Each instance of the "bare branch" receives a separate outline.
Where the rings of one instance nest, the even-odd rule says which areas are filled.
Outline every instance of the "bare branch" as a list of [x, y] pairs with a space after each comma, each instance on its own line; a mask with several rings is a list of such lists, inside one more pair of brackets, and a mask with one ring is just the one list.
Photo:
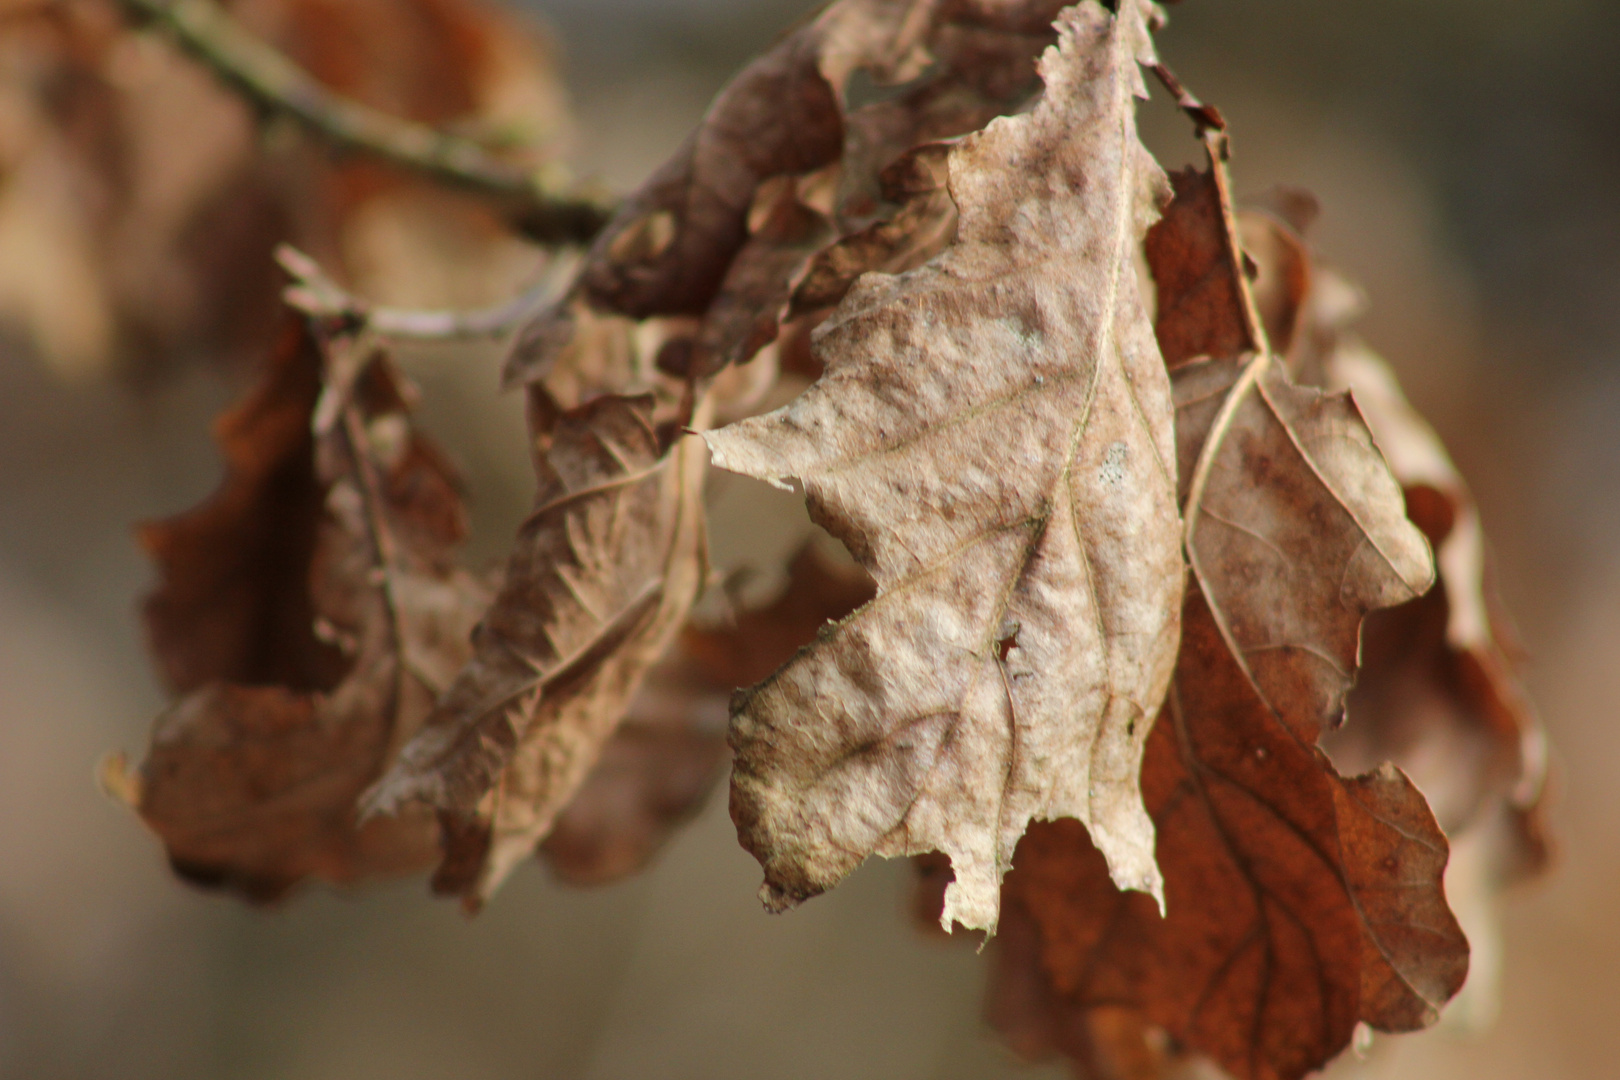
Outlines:
[[338, 96], [275, 49], [253, 35], [212, 0], [118, 0], [129, 13], [163, 27], [183, 50], [211, 69], [223, 81], [264, 110], [293, 117], [312, 132], [338, 147], [374, 155], [444, 182], [487, 195], [508, 206], [518, 227], [538, 240], [557, 244], [588, 241], [604, 225], [609, 211], [597, 200], [569, 192], [557, 166], [531, 170], [500, 158], [473, 142]]

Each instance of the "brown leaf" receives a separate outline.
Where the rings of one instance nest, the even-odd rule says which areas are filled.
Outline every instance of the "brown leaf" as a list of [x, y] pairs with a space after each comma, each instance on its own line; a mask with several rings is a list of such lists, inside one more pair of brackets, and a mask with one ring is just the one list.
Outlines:
[[1516, 648], [1495, 594], [1477, 508], [1433, 431], [1407, 405], [1387, 366], [1352, 337], [1342, 337], [1326, 361], [1328, 379], [1352, 389], [1405, 491], [1410, 514], [1437, 547], [1440, 582], [1422, 598], [1369, 619], [1363, 633], [1363, 670], [1348, 705], [1350, 723], [1328, 743], [1335, 761], [1352, 769], [1369, 760], [1392, 759], [1408, 771], [1427, 797], [1454, 847], [1446, 879], [1448, 898], [1482, 959], [1446, 1018], [1464, 1027], [1481, 1027], [1496, 1014], [1500, 992], [1498, 896], [1507, 884], [1544, 872], [1551, 858], [1543, 801], [1548, 752], [1539, 720], [1521, 681]]
[[1158, 856], [1166, 877], [1166, 917], [1141, 898], [1116, 891], [1088, 838], [1069, 821], [1031, 828], [1006, 883], [1009, 917], [1029, 918], [1041, 933], [1041, 963], [1057, 1008], [1079, 1017], [1096, 1005], [1133, 1004], [1187, 1047], [1209, 1055], [1238, 1078], [1299, 1077], [1323, 1064], [1347, 1045], [1357, 1020], [1383, 1030], [1408, 1030], [1429, 1024], [1466, 975], [1467, 948], [1439, 886], [1448, 847], [1420, 793], [1392, 765], [1357, 779], [1342, 779], [1268, 707], [1237, 662], [1207, 602], [1194, 591], [1185, 614], [1183, 651], [1169, 705], [1149, 744], [1142, 787], [1159, 832]]
[[686, 437], [667, 450], [653, 424], [654, 397], [605, 396], [561, 411], [543, 388], [530, 388], [540, 484], [535, 509], [520, 531], [501, 592], [474, 634], [474, 654], [424, 727], [366, 799], [371, 810], [390, 811], [419, 800], [448, 812], [450, 845], [434, 886], [477, 908], [547, 832], [588, 775], [649, 669], [671, 643], [705, 578], [701, 488], [706, 461], [700, 441]]
[[1176, 372], [1177, 439], [1186, 490], [1187, 556], [1239, 661], [1271, 708], [1308, 743], [1338, 724], [1355, 669], [1360, 621], [1368, 611], [1415, 599], [1433, 583], [1433, 567], [1423, 535], [1406, 519], [1402, 496], [1349, 395], [1330, 395], [1291, 384], [1278, 366], [1262, 358], [1247, 361], [1205, 360]]
[[807, 259], [826, 242], [830, 228], [824, 216], [802, 203], [796, 184], [784, 177], [775, 177], [759, 186], [749, 224], [750, 238], [733, 259], [693, 341], [687, 362], [673, 375], [708, 375], [730, 364], [745, 362], [778, 337], [787, 287]]
[[1439, 882], [1447, 846], [1419, 792], [1394, 768], [1344, 781], [1271, 711], [1239, 666], [1206, 602], [1195, 591], [1185, 612], [1183, 653], [1169, 705], [1149, 744], [1142, 788], [1158, 829], [1160, 862], [1166, 877], [1166, 917], [1109, 884], [1103, 863], [1079, 829], [1064, 821], [1031, 829], [1007, 882], [1009, 908], [1026, 913], [1042, 933], [1042, 963], [1057, 997], [1073, 1008], [1122, 1003], [1135, 1005], [1188, 1047], [1209, 1055], [1239, 1078], [1300, 1077], [1344, 1049], [1358, 1019], [1385, 1030], [1407, 1030], [1430, 1021], [1466, 975], [1466, 945], [1446, 907]]
[[301, 324], [288, 320], [264, 380], [242, 402], [215, 419], [213, 433], [225, 459], [226, 479], [217, 493], [193, 510], [138, 528], [138, 540], [163, 577], [162, 585], [145, 599], [143, 610], [151, 651], [171, 691], [183, 694], [215, 681], [255, 685], [281, 684], [296, 691], [329, 690], [340, 680], [350, 663], [334, 643], [317, 638], [310, 574], [324, 512], [325, 488], [316, 471], [311, 419], [322, 384], [320, 352]]
[[[1354, 699], [1368, 717], [1355, 730], [1393, 757], [1411, 757], [1411, 744], [1434, 735], [1423, 729], [1454, 724], [1485, 737], [1491, 745], [1472, 784], [1462, 783], [1461, 761], [1433, 778], [1434, 792], [1448, 795], [1443, 801], [1430, 794], [1450, 832], [1461, 832], [1491, 796], [1501, 796], [1522, 813], [1535, 810], [1542, 788], [1548, 754], [1539, 720], [1518, 674], [1517, 649], [1495, 593], [1479, 514], [1467, 488], [1433, 431], [1407, 404], [1387, 365], [1352, 338], [1338, 346], [1327, 366], [1329, 380], [1352, 391], [1403, 487], [1410, 513], [1436, 547], [1440, 581], [1425, 597], [1368, 624], [1364, 673]], [[1529, 868], [1538, 867], [1546, 852], [1525, 852]]]
[[1030, 819], [1073, 815], [1089, 823], [1124, 886], [1158, 892], [1151, 831], [1135, 784], [1140, 751], [1173, 665], [1181, 574], [1167, 380], [1135, 287], [1133, 251], [1163, 195], [1164, 177], [1134, 134], [1134, 102], [1144, 91], [1137, 63], [1151, 55], [1143, 5], [1123, 3], [1118, 18], [1087, 2], [1060, 19], [1060, 47], [1041, 60], [1047, 95], [1032, 113], [999, 120], [950, 151], [950, 186], [961, 216], [954, 244], [931, 263], [899, 276], [865, 276], [821, 328], [816, 346], [827, 373], [787, 408], [707, 434], [718, 465], [772, 481], [801, 480], [814, 518], [846, 544], [877, 581], [877, 597], [733, 705], [733, 812], [742, 842], [765, 866], [765, 903], [778, 910], [830, 888], [867, 856], [945, 851], [956, 869], [942, 921], [994, 930], [999, 882]]
[[1077, 1021], [1095, 1005], [1132, 1004], [1182, 1042], [1242, 1078], [1299, 1077], [1344, 1049], [1358, 1020], [1383, 1030], [1410, 1030], [1430, 1023], [1466, 976], [1467, 946], [1446, 904], [1440, 882], [1448, 846], [1421, 795], [1393, 766], [1345, 781], [1269, 702], [1241, 664], [1209, 602], [1195, 589], [1184, 613], [1182, 651], [1168, 707], [1150, 740], [1142, 774], [1143, 794], [1156, 825], [1167, 913], [1163, 918], [1142, 898], [1121, 893], [1109, 882], [1104, 862], [1080, 829], [1067, 821], [1034, 827], [1021, 845], [1005, 889], [1010, 918], [1029, 918], [1041, 933], [1041, 963], [1057, 1008]]
[[228, 887], [257, 900], [275, 899], [310, 876], [336, 882], [419, 871], [434, 857], [437, 829], [425, 813], [359, 825], [354, 800], [425, 718], [437, 693], [466, 656], [466, 635], [488, 598], [481, 586], [454, 566], [452, 556], [465, 531], [458, 481], [435, 447], [410, 426], [410, 389], [386, 357], [362, 341], [333, 340], [326, 363], [303, 327], [288, 329], [264, 383], [217, 425], [230, 468], [222, 490], [195, 511], [145, 528], [141, 536], [165, 580], [146, 606], [156, 655], [182, 699], [155, 724], [150, 751], [133, 778], [112, 777], [165, 843], [177, 872], [198, 883]]
[[[1139, 1011], [1125, 1006], [1074, 1007], [1053, 992], [1040, 959], [1042, 944], [1036, 927], [1009, 896], [1007, 914], [991, 950], [989, 983], [983, 1017], [1018, 1057], [1031, 1063], [1058, 1055], [1066, 1059], [1075, 1080], [1196, 1080], [1198, 1074], [1184, 1070], [1190, 1055], [1174, 1047], [1164, 1032], [1146, 1020]], [[931, 922], [938, 905], [925, 917]]]
[[[514, 348], [507, 374], [510, 383], [544, 379], [575, 332], [580, 305], [633, 318], [688, 317], [704, 320], [680, 374], [709, 375], [728, 363], [745, 361], [778, 334], [783, 310], [805, 264], [828, 237], [863, 230], [881, 213], [878, 175], [911, 147], [974, 130], [996, 115], [1014, 110], [1035, 87], [1033, 60], [1052, 39], [1051, 22], [1062, 0], [1009, 3], [981, 0], [920, 3], [913, 0], [836, 0], [793, 30], [731, 80], [682, 149], [625, 202], [592, 249], [573, 294], [526, 328]], [[857, 76], [875, 85], [877, 100], [861, 102], [852, 81]]]

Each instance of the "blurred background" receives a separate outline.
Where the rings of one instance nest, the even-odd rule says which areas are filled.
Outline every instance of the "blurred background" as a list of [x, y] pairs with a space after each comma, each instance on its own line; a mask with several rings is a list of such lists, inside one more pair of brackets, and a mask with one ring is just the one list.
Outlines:
[[[539, 252], [498, 234], [474, 205], [361, 166], [332, 172], [320, 197], [291, 198], [278, 170], [312, 148], [280, 127], [257, 134], [245, 111], [153, 38], [85, 58], [29, 26], [49, 1], [0, 1], [0, 367], [0, 1078], [419, 1080], [1055, 1077], [1060, 1068], [1015, 1063], [979, 1022], [983, 969], [972, 948], [919, 938], [907, 924], [907, 867], [873, 862], [836, 891], [780, 918], [759, 910], [757, 864], [737, 847], [722, 796], [633, 881], [592, 891], [564, 888], [530, 865], [473, 921], [414, 881], [345, 894], [312, 888], [278, 910], [258, 911], [177, 884], [145, 829], [96, 790], [93, 766], [109, 748], [139, 749], [165, 698], [145, 658], [135, 605], [152, 582], [130, 525], [191, 506], [220, 478], [208, 421], [245, 383], [262, 312], [236, 308], [227, 324], [198, 330], [196, 310], [252, 293], [273, 235], [298, 235], [367, 295], [406, 305], [465, 306], [510, 296], [542, 266]], [[1533, 656], [1530, 678], [1558, 755], [1554, 817], [1562, 853], [1553, 875], [1506, 898], [1500, 1016], [1489, 1031], [1383, 1039], [1339, 1072], [1403, 1078], [1598, 1078], [1620, 1074], [1620, 809], [1613, 796], [1620, 770], [1620, 46], [1620, 8], [1593, 0], [1368, 0], [1355, 4], [1186, 0], [1160, 38], [1161, 55], [1232, 123], [1239, 193], [1298, 183], [1321, 198], [1316, 248], [1368, 291], [1364, 335], [1389, 358], [1472, 482], [1498, 556], [1500, 584]], [[796, 0], [531, 0], [502, 17], [548, 28], [573, 119], [565, 122], [557, 84], [519, 73], [536, 48], [496, 31], [462, 90], [410, 97], [410, 80], [354, 91], [436, 122], [477, 108], [526, 139], [566, 147], [579, 172], [625, 191], [675, 148], [726, 76], [804, 12]], [[427, 423], [465, 469], [474, 506], [473, 561], [498, 558], [532, 494], [517, 403], [495, 396], [498, 348], [421, 351], [408, 362], [425, 389]], [[345, 49], [392, 48], [406, 74], [440, 53], [431, 32], [319, 38], [299, 60], [343, 74]], [[1196, 147], [1163, 103], [1148, 108], [1144, 130], [1168, 167], [1193, 158]], [[52, 71], [63, 62], [98, 65], [101, 81], [140, 100], [133, 120]], [[125, 160], [85, 161], [92, 123], [132, 124]], [[272, 39], [301, 40], [268, 0], [240, 0], [242, 16]], [[757, 545], [722, 511], [716, 556], [733, 564]], [[255, 214], [205, 206], [211, 192], [250, 190]], [[235, 260], [213, 264], [185, 244], [228, 235]], [[384, 0], [325, 0], [358, 27]], [[75, 17], [108, 32], [80, 0]], [[318, 203], [332, 220], [297, 217]]]

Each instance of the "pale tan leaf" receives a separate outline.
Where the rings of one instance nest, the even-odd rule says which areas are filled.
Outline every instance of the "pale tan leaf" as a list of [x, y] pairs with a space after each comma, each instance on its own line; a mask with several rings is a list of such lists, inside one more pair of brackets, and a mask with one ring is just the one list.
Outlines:
[[813, 517], [841, 539], [875, 578], [879, 595], [735, 705], [733, 807], [742, 841], [765, 865], [767, 906], [780, 909], [828, 889], [868, 856], [944, 851], [956, 867], [942, 922], [994, 929], [1000, 880], [1030, 819], [1073, 816], [1087, 822], [1123, 887], [1159, 892], [1150, 825], [1136, 788], [1141, 749], [1173, 667], [1182, 579], [1168, 382], [1135, 284], [1134, 250], [1167, 194], [1164, 176], [1135, 137], [1134, 103], [1145, 91], [1137, 64], [1151, 57], [1144, 4], [1125, 2], [1117, 18], [1090, 1], [1060, 18], [1060, 45], [1040, 62], [1047, 93], [1031, 114], [997, 120], [950, 152], [950, 190], [961, 214], [955, 243], [931, 263], [903, 275], [863, 277], [820, 330], [816, 347], [827, 374], [787, 408], [707, 435], [718, 465], [779, 483], [791, 477], [804, 484]]

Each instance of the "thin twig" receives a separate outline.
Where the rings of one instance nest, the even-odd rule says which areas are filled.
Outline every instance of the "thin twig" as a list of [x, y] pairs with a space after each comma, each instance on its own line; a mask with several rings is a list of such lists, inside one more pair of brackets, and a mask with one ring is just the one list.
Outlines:
[[284, 293], [285, 302], [309, 316], [352, 332], [364, 329], [389, 338], [419, 340], [451, 340], [503, 336], [559, 292], [558, 274], [545, 273], [531, 286], [508, 301], [491, 307], [467, 310], [424, 310], [374, 306], [344, 289], [325, 272], [314, 259], [290, 245], [284, 243], [277, 248], [275, 259], [293, 280]]
[[477, 143], [372, 108], [337, 95], [268, 44], [254, 36], [213, 0], [119, 0], [126, 10], [167, 30], [183, 50], [212, 70], [216, 76], [264, 110], [293, 117], [318, 136], [339, 147], [371, 154], [445, 182], [488, 195], [508, 204], [518, 226], [536, 239], [557, 244], [588, 241], [604, 225], [609, 211], [598, 201], [567, 192], [554, 167], [531, 170], [493, 155]]

